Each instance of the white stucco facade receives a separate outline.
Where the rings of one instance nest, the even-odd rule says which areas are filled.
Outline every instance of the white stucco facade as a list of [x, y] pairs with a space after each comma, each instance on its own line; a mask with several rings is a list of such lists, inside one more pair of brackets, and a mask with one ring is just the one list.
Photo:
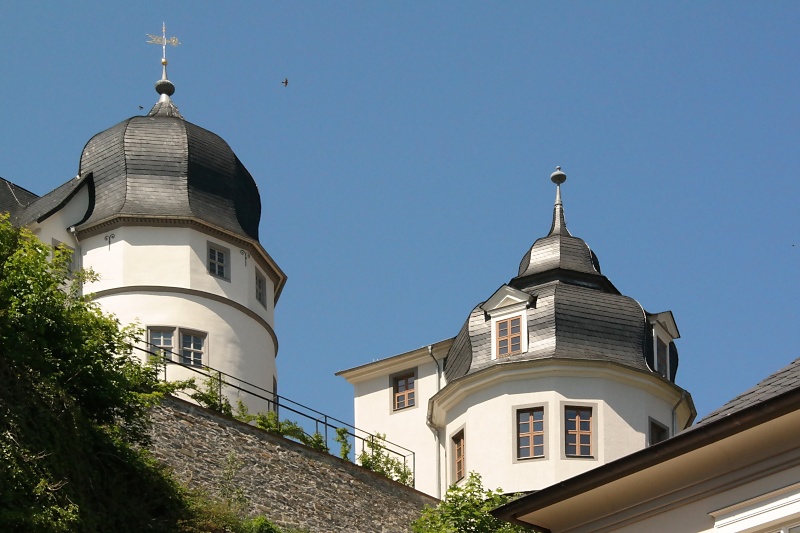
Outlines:
[[[47, 245], [66, 245], [74, 252], [73, 267], [91, 270], [98, 278], [83, 285], [83, 293], [91, 296], [105, 312], [113, 314], [123, 325], [134, 324], [142, 329], [142, 340], [136, 353], [144, 362], [154, 348], [150, 344], [152, 331], [171, 331], [173, 348], [164, 372], [165, 379], [174, 380], [193, 378], [202, 383], [203, 374], [196, 372], [206, 366], [228, 374], [225, 380], [254, 394], [245, 393], [234, 387], [225, 387], [225, 393], [232, 403], [241, 398], [252, 411], [263, 411], [272, 407], [271, 400], [278, 381], [276, 361], [278, 346], [274, 325], [277, 268], [259, 244], [194, 220], [166, 219], [120, 219], [101, 226], [81, 231], [74, 230], [91, 207], [89, 188], [85, 182], [60, 206], [39, 221], [30, 224], [30, 229]], [[181, 356], [183, 334], [193, 335], [202, 346], [189, 366]], [[225, 253], [225, 276], [212, 275], [209, 268], [209, 246]]]

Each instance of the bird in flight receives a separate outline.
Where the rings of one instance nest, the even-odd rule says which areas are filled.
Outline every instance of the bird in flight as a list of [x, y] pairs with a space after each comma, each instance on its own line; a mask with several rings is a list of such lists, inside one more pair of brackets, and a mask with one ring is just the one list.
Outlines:
[[281, 82], [284, 87], [287, 87], [289, 82], [288, 83], [288, 78], [286, 78]]

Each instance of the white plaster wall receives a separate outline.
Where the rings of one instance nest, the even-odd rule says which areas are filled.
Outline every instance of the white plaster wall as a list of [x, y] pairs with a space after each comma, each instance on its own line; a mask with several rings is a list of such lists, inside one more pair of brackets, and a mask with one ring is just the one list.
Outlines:
[[[162, 326], [182, 328], [205, 333], [204, 364], [252, 383], [268, 391], [272, 391], [274, 378], [277, 374], [274, 345], [271, 337], [262, 324], [227, 304], [199, 296], [174, 293], [145, 292], [113, 294], [97, 298], [97, 302], [107, 311], [117, 316], [122, 323], [137, 323], [144, 328], [151, 326]], [[168, 364], [167, 378], [173, 380], [196, 376], [201, 381], [202, 377], [178, 364]], [[266, 410], [268, 403], [245, 393], [241, 398], [253, 411]], [[228, 391], [232, 404], [240, 394], [232, 388]], [[262, 391], [258, 394], [269, 396]]]
[[[434, 433], [426, 424], [428, 401], [437, 391], [437, 368], [433, 361], [417, 366], [417, 378], [415, 388], [415, 407], [393, 411], [393, 391], [392, 376], [404, 372], [395, 372], [354, 384], [355, 394], [355, 427], [373, 434], [380, 433], [386, 434], [387, 440], [398, 444], [415, 452], [415, 489], [437, 497], [437, 481], [436, 466], [437, 446]], [[356, 443], [356, 451], [360, 452], [360, 444]], [[413, 370], [414, 366], [402, 370]]]
[[[115, 228], [104, 233], [87, 238], [80, 244], [84, 257], [84, 266], [93, 269], [100, 277], [99, 281], [87, 285], [85, 291], [94, 293], [125, 286], [169, 286], [203, 291], [225, 297], [247, 307], [259, 315], [272, 325], [274, 318], [274, 283], [265, 275], [266, 307], [257, 301], [255, 295], [255, 276], [256, 260], [241, 253], [239, 246], [220, 239], [211, 237], [194, 229], [177, 227], [128, 226]], [[229, 250], [229, 263], [230, 281], [210, 275], [207, 267], [208, 245], [209, 241]]]
[[63, 243], [76, 251], [75, 266], [80, 268], [81, 264], [80, 257], [80, 245], [68, 228], [79, 222], [85, 214], [89, 205], [89, 196], [85, 184], [63, 208], [38, 224], [34, 224], [31, 228], [41, 241], [48, 245], [52, 245], [54, 240]]
[[[765, 477], [739, 485], [735, 485], [722, 489], [707, 492], [705, 497], [674, 501], [668, 495], [660, 500], [660, 508], [656, 511], [648, 510], [644, 514], [615, 525], [607, 525], [601, 529], [593, 522], [569, 531], [572, 533], [588, 533], [597, 531], [627, 533], [657, 532], [708, 533], [729, 533], [734, 531], [740, 533], [772, 532], [783, 525], [800, 523], [800, 509], [795, 495], [793, 504], [771, 505], [767, 497], [771, 492], [796, 484], [800, 476], [800, 467], [795, 466]], [[752, 513], [750, 517], [727, 527], [715, 527], [715, 519], [709, 513], [750, 500], [757, 500], [764, 497], [764, 508]]]
[[[505, 380], [478, 391], [449, 409], [446, 416], [445, 442], [447, 458], [445, 486], [454, 481], [451, 437], [463, 428], [466, 441], [466, 470], [481, 473], [485, 486], [511, 492], [543, 488], [645, 447], [650, 416], [670, 428], [672, 404], [646, 390], [631, 384], [611, 379], [587, 377], [573, 377], [566, 375], [513, 381]], [[589, 405], [593, 407], [595, 447], [592, 458], [568, 458], [564, 456], [564, 429], [563, 414], [565, 405]], [[516, 409], [542, 404], [545, 408], [546, 446], [544, 458], [516, 460]]]

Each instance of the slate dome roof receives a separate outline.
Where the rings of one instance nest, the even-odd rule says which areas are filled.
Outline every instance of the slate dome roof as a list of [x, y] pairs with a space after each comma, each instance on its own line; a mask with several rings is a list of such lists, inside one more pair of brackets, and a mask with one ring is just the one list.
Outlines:
[[[508, 282], [509, 289], [528, 296], [528, 305], [524, 312], [529, 345], [522, 352], [505, 357], [492, 357], [492, 327], [490, 317], [481, 303], [473, 309], [451, 346], [445, 365], [445, 374], [448, 381], [500, 364], [515, 364], [519, 362], [544, 359], [559, 359], [577, 361], [603, 361], [646, 372], [652, 372], [652, 328], [648, 323], [648, 314], [636, 300], [620, 293], [607, 277], [601, 274], [597, 257], [583, 240], [571, 235], [566, 226], [560, 188], [566, 177], [560, 170], [551, 177], [558, 187], [551, 228], [547, 235], [535, 241], [521, 261], [517, 275]], [[671, 372], [670, 381], [674, 381], [678, 352], [670, 342]]]
[[260, 196], [255, 181], [227, 143], [216, 134], [185, 120], [170, 99], [174, 86], [164, 78], [156, 84], [156, 89], [162, 96], [147, 116], [134, 116], [94, 136], [84, 147], [80, 160], [79, 176], [94, 175], [94, 207], [91, 214], [81, 227], [87, 227], [119, 215], [197, 219], [257, 241], [261, 209]]

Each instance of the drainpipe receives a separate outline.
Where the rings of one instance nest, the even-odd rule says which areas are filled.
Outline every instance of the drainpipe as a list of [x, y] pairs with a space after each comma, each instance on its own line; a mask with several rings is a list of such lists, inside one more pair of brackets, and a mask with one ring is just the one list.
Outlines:
[[[442, 492], [441, 483], [442, 474], [441, 471], [441, 460], [439, 430], [431, 424], [430, 420], [426, 420], [426, 423], [432, 431], [434, 435], [436, 463], [437, 483], [437, 499], [441, 499]], [[428, 345], [428, 354], [433, 360], [436, 366], [437, 390], [437, 394], [440, 390], [441, 385], [440, 374], [441, 372], [439, 363], [434, 356], [432, 350], [432, 345]]]
[[679, 406], [684, 400], [686, 395], [686, 391], [682, 391], [680, 397], [678, 401], [672, 409], [672, 435], [670, 436], [675, 436], [677, 433], [677, 415], [676, 411]]

